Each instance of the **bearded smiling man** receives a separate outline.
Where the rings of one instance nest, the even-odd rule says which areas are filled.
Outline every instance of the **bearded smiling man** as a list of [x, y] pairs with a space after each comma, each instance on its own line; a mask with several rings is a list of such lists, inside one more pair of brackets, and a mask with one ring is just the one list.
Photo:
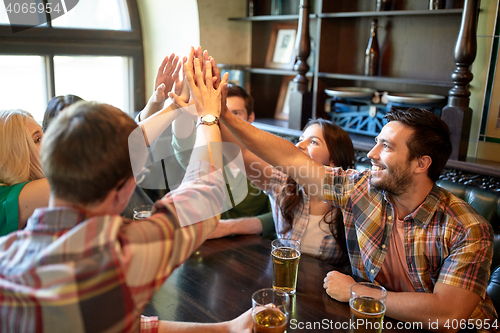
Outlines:
[[412, 184], [411, 169], [412, 159], [399, 151], [394, 154], [394, 148], [400, 144], [402, 150], [411, 137], [411, 131], [405, 131], [403, 124], [396, 122], [390, 122], [384, 128], [379, 136], [375, 140], [378, 144], [366, 155], [372, 160], [371, 178], [370, 183], [380, 190], [388, 192], [395, 196], [399, 196], [407, 193]]
[[[494, 324], [497, 320], [497, 314], [486, 290], [489, 278], [493, 247], [493, 231], [488, 222], [466, 203], [435, 184], [452, 151], [449, 128], [440, 118], [427, 110], [413, 108], [406, 110], [392, 109], [386, 116], [388, 122], [377, 137], [375, 146], [368, 154], [373, 168], [362, 172], [318, 165], [290, 142], [250, 126], [227, 111], [220, 114], [222, 121], [243, 145], [268, 163], [285, 171], [305, 188], [320, 188], [324, 191], [309, 192], [343, 209], [347, 246], [353, 275], [381, 284], [389, 290], [386, 305], [386, 315], [402, 321], [422, 323], [424, 329], [450, 332], [445, 323], [468, 321]], [[349, 300], [350, 288], [356, 281], [350, 276], [333, 270], [321, 282], [329, 296], [343, 303]], [[348, 178], [354, 180], [354, 187], [339, 197], [338, 185], [347, 183]], [[427, 327], [429, 323], [437, 323], [437, 326]]]

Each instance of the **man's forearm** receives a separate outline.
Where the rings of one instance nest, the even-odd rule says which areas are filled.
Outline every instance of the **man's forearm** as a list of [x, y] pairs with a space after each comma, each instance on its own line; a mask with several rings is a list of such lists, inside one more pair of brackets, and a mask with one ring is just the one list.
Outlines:
[[220, 132], [217, 126], [213, 126], [199, 125], [197, 133], [197, 143], [204, 143], [194, 149], [182, 183], [177, 189], [170, 192], [170, 196], [175, 206], [180, 225], [183, 226], [199, 222], [214, 217], [218, 217], [222, 211], [227, 191], [220, 166], [222, 159], [220, 149]]
[[160, 111], [150, 117], [144, 118], [141, 114], [139, 125], [142, 129], [146, 144], [148, 146], [159, 137], [182, 112], [182, 110], [172, 103]]
[[297, 148], [290, 142], [286, 140], [259, 129], [231, 113], [227, 112], [225, 116], [221, 118], [224, 124], [243, 146], [267, 162], [274, 166], [277, 165], [282, 165], [284, 166], [291, 163], [289, 156], [281, 158], [281, 156], [277, 156], [276, 151], [292, 152], [292, 155], [297, 152]]
[[225, 237], [234, 234], [254, 234], [261, 233], [263, 229], [262, 224], [259, 218], [255, 217], [244, 217], [242, 218], [221, 220], [216, 228], [209, 237], [210, 239]]
[[233, 320], [217, 323], [202, 324], [198, 323], [175, 322], [167, 321], [159, 321], [158, 333], [168, 332], [183, 333], [193, 332], [216, 333], [251, 333], [253, 329], [253, 320], [251, 312], [251, 309], [248, 310]]
[[[480, 297], [472, 292], [468, 292], [464, 290], [459, 290], [455, 297], [451, 294], [445, 296], [432, 293], [414, 292], [389, 292], [386, 304], [387, 308], [386, 315], [392, 318], [403, 321], [413, 323], [422, 323], [424, 329], [441, 332], [453, 332], [458, 330], [451, 330], [453, 321], [467, 321], [470, 315], [479, 302]], [[438, 324], [438, 329], [429, 326], [429, 323]], [[451, 327], [443, 327], [447, 322]], [[460, 289], [455, 286], [450, 288]]]
[[196, 164], [193, 162], [202, 161], [211, 163], [215, 170], [222, 170], [222, 152], [221, 135], [219, 127], [216, 125], [199, 125], [196, 130], [196, 138], [194, 147], [187, 170], [188, 171], [190, 170], [190, 166]]
[[193, 332], [216, 333], [226, 333], [230, 331], [227, 327], [227, 323], [189, 323], [185, 322], [163, 321], [159, 321], [158, 333], [189, 333]]
[[[324, 170], [324, 166], [314, 161], [293, 144], [289, 141], [266, 132], [259, 129], [228, 112], [227, 111], [222, 120], [226, 126], [236, 138], [240, 141], [243, 146], [268, 163], [284, 172], [293, 178], [301, 185], [305, 187], [307, 192], [312, 193], [323, 199], [323, 190]], [[308, 191], [312, 186], [316, 189], [313, 191]]]
[[233, 232], [231, 233], [240, 234], [254, 234], [261, 233], [263, 229], [262, 224], [259, 218], [255, 217], [242, 217], [244, 218], [240, 218], [232, 220], [230, 221], [233, 221]]
[[140, 113], [139, 120], [141, 121], [145, 119], [146, 119], [162, 109], [164, 105], [164, 102], [156, 102], [151, 99], [153, 98], [149, 98], [148, 102], [144, 108]]

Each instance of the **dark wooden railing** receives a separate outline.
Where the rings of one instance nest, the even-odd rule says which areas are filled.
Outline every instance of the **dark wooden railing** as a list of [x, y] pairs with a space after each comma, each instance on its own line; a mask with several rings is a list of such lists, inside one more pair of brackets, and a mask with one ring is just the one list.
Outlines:
[[452, 79], [454, 83], [454, 87], [449, 91], [448, 105], [442, 110], [442, 118], [448, 125], [450, 129], [453, 148], [451, 159], [465, 161], [467, 154], [473, 110], [469, 106], [470, 97], [469, 84], [474, 76], [469, 69], [476, 57], [477, 46], [476, 35], [479, 0], [465, 0], [460, 31], [457, 40], [454, 53], [454, 57], [456, 65], [456, 69], [452, 74]]
[[[476, 35], [479, 0], [465, 0], [461, 25], [454, 52], [454, 59], [457, 67], [451, 76], [455, 86], [449, 92], [448, 105], [442, 110], [442, 118], [450, 127], [453, 150], [450, 160], [466, 161], [473, 111], [469, 106], [470, 94], [469, 85], [473, 77], [470, 68], [475, 59], [477, 50], [477, 40]], [[290, 97], [289, 129], [301, 130], [312, 115], [312, 95], [306, 75], [309, 69], [307, 62], [310, 52], [309, 14], [310, 10], [310, 0], [301, 0], [297, 40], [297, 61], [293, 69], [298, 72], [294, 80], [296, 86]]]
[[290, 95], [289, 128], [294, 129], [301, 130], [312, 115], [312, 94], [309, 89], [309, 83], [306, 77], [309, 67], [307, 60], [310, 54], [310, 39], [309, 24], [310, 2], [309, 0], [301, 0], [300, 5], [299, 20], [296, 47], [297, 60], [294, 67], [294, 71], [298, 71], [298, 75], [293, 80], [296, 85], [295, 89]]

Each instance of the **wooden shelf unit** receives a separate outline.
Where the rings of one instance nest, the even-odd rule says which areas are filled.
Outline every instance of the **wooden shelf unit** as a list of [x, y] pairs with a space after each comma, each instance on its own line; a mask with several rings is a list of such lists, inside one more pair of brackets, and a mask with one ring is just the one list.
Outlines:
[[[433, 93], [447, 96], [449, 90], [454, 84], [450, 77], [455, 67], [453, 53], [460, 26], [464, 2], [460, 0], [450, 0], [446, 9], [430, 10], [426, 9], [427, 1], [417, 0], [394, 1], [394, 10], [378, 12], [374, 10], [375, 0], [346, 0], [326, 1], [316, 0], [309, 13], [312, 48], [310, 63], [314, 63], [314, 67], [306, 75], [312, 82], [312, 96], [311, 113], [312, 117], [329, 117], [325, 112], [326, 88], [341, 86], [367, 87], [382, 91], [397, 93]], [[252, 26], [252, 64], [246, 71], [251, 73], [251, 92], [256, 99], [257, 118], [272, 118], [279, 92], [280, 76], [296, 76], [297, 72], [290, 70], [265, 69], [265, 59], [273, 25], [285, 21], [299, 21], [299, 15], [270, 15], [271, 0], [255, 1], [255, 16], [230, 18], [235, 21], [249, 22]], [[379, 22], [378, 40], [381, 50], [380, 76], [366, 76], [362, 74], [365, 48], [369, 37], [370, 23], [373, 18], [377, 18]]]

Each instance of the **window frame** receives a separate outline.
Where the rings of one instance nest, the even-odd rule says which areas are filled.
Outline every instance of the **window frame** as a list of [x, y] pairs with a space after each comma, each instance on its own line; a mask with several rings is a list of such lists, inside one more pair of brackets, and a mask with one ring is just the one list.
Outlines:
[[131, 27], [131, 31], [115, 30], [102, 30], [63, 28], [53, 28], [50, 19], [46, 27], [33, 27], [13, 34], [10, 25], [0, 25], [0, 55], [37, 55], [45, 58], [45, 65], [48, 99], [55, 97], [54, 56], [117, 56], [128, 57], [132, 59], [129, 66], [129, 76], [130, 80], [129, 93], [131, 97], [131, 113], [141, 110], [144, 106], [145, 100], [145, 74], [143, 47], [142, 32], [138, 7], [136, 0], [125, 0], [127, 4]]

